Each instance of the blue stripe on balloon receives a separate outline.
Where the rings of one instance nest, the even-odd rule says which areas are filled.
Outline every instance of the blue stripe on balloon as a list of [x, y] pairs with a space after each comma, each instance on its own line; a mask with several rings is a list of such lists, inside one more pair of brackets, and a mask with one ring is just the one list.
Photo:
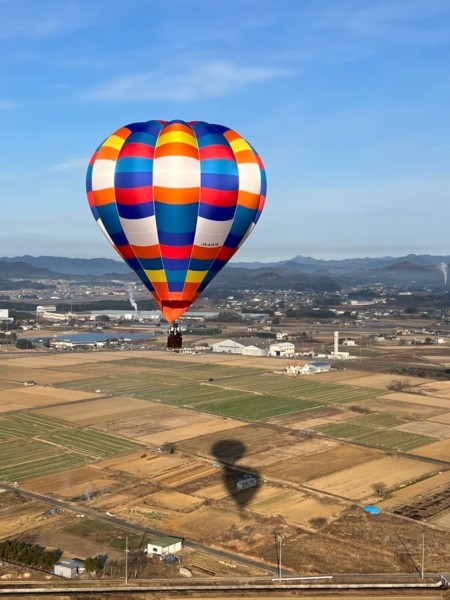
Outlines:
[[237, 248], [243, 238], [243, 236], [239, 235], [235, 235], [231, 233], [230, 232], [226, 239], [224, 245], [225, 246], [229, 248]]
[[195, 235], [195, 230], [190, 232], [180, 233], [169, 233], [158, 229], [158, 233], [159, 243], [164, 245], [179, 246], [192, 245], [194, 241]]
[[115, 203], [111, 203], [97, 207], [98, 213], [101, 220], [105, 228], [109, 235], [120, 233], [123, 233], [123, 229], [119, 217]]
[[88, 167], [86, 175], [86, 186], [87, 192], [93, 191], [92, 190], [92, 179], [93, 165], [90, 164]]
[[153, 185], [153, 174], [150, 170], [149, 172], [131, 172], [124, 173], [116, 172], [114, 182], [115, 180], [115, 186], [119, 188], [130, 188], [150, 186]]
[[266, 196], [267, 190], [267, 178], [265, 170], [262, 169], [261, 172], [261, 189], [260, 194]]
[[119, 202], [117, 202], [117, 207], [120, 217], [128, 219], [139, 219], [155, 215], [154, 214], [154, 202], [137, 203], [133, 205], [126, 204], [122, 204]]
[[212, 259], [204, 260], [206, 259], [196, 259], [192, 258], [189, 265], [189, 270], [196, 271], [205, 271], [209, 270], [210, 266], [212, 265], [213, 261]]
[[166, 269], [165, 273], [166, 273], [167, 282], [174, 283], [182, 283], [184, 284], [186, 277], [186, 270], [170, 270]]
[[236, 236], [244, 237], [244, 236], [253, 220], [256, 211], [253, 209], [238, 205], [236, 211], [233, 223], [231, 228], [230, 233]]
[[201, 172], [204, 173], [214, 174], [229, 175], [238, 176], [238, 169], [237, 165], [234, 161], [230, 160], [216, 159], [208, 159], [201, 161]]
[[227, 221], [233, 219], [235, 212], [236, 208], [234, 206], [230, 207], [220, 207], [204, 203], [200, 203], [199, 208], [199, 215], [200, 217], [214, 221]]
[[228, 261], [216, 259], [213, 264], [210, 268], [210, 272], [217, 273], [226, 265]]
[[116, 164], [115, 170], [116, 174], [118, 173], [133, 172], [145, 172], [153, 170], [153, 160], [148, 158], [140, 157], [136, 157], [127, 157], [119, 158]]
[[129, 243], [124, 232], [122, 231], [116, 232], [112, 232], [108, 231], [108, 233], [112, 241], [115, 246], [123, 246]]
[[157, 132], [155, 132], [156, 135], [149, 133], [145, 131], [135, 131], [127, 138], [126, 143], [141, 143], [153, 147], [155, 146], [157, 137]]
[[225, 191], [234, 191], [239, 189], [239, 177], [234, 175], [226, 175], [207, 173], [201, 172], [201, 186], [203, 187]]
[[218, 145], [229, 146], [229, 142], [221, 134], [211, 133], [206, 135], [200, 136], [197, 139], [198, 144], [199, 148], [206, 147], [212, 145]]
[[162, 260], [159, 256], [155, 258], [140, 258], [139, 261], [143, 269], [148, 270], [160, 270], [164, 268]]
[[[155, 201], [155, 212], [158, 230], [166, 233], [175, 234], [180, 234], [195, 231], [197, 221], [198, 209], [198, 203], [172, 205]], [[180, 242], [175, 245], [182, 245]]]
[[181, 282], [169, 282], [167, 283], [169, 292], [182, 292], [184, 288], [184, 281], [179, 281]]
[[164, 268], [167, 270], [184, 270], [186, 271], [189, 267], [190, 259], [188, 258], [178, 259], [164, 258], [163, 260], [164, 264]]

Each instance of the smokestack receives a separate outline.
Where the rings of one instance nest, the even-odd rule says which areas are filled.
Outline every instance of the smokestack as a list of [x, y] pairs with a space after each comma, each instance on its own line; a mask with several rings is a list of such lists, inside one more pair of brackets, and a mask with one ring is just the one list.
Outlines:
[[334, 354], [338, 354], [339, 350], [339, 331], [335, 331], [334, 334]]
[[447, 281], [448, 270], [448, 266], [447, 263], [443, 262], [441, 262], [437, 267], [438, 270], [440, 270], [444, 277], [444, 285], [446, 285]]

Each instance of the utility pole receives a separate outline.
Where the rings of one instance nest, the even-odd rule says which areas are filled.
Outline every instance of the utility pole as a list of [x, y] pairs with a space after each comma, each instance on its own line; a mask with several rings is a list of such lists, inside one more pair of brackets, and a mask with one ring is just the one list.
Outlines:
[[281, 581], [281, 570], [282, 542], [282, 536], [283, 535], [279, 534], [277, 536], [278, 543], [279, 542], [278, 561], [278, 567], [279, 581]]
[[422, 553], [421, 572], [421, 578], [423, 581], [424, 577], [424, 568], [425, 550], [425, 534], [423, 531], [422, 538]]
[[129, 584], [128, 583], [128, 535], [126, 538], [125, 561], [125, 585]]

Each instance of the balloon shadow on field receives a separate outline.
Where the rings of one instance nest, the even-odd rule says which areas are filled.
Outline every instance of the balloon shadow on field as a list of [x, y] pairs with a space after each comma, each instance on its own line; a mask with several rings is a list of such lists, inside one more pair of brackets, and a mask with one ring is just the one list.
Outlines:
[[238, 440], [232, 439], [225, 439], [217, 442], [212, 446], [211, 451], [217, 462], [222, 467], [222, 478], [229, 496], [237, 505], [241, 509], [245, 508], [252, 499], [257, 491], [260, 478], [259, 472], [252, 468], [248, 468], [243, 464], [237, 463], [245, 454], [247, 449], [244, 443]]

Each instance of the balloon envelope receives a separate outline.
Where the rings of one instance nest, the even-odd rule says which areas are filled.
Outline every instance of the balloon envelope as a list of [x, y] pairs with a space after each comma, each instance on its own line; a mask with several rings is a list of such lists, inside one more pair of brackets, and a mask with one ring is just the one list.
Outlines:
[[247, 141], [234, 131], [221, 125], [196, 122], [155, 120], [127, 125], [119, 129], [105, 140], [92, 156], [87, 173], [87, 195], [94, 218], [118, 253], [136, 273], [158, 303], [166, 319], [171, 322], [181, 316], [198, 297], [243, 243], [257, 222], [264, 205], [266, 190], [266, 177], [261, 159]]

